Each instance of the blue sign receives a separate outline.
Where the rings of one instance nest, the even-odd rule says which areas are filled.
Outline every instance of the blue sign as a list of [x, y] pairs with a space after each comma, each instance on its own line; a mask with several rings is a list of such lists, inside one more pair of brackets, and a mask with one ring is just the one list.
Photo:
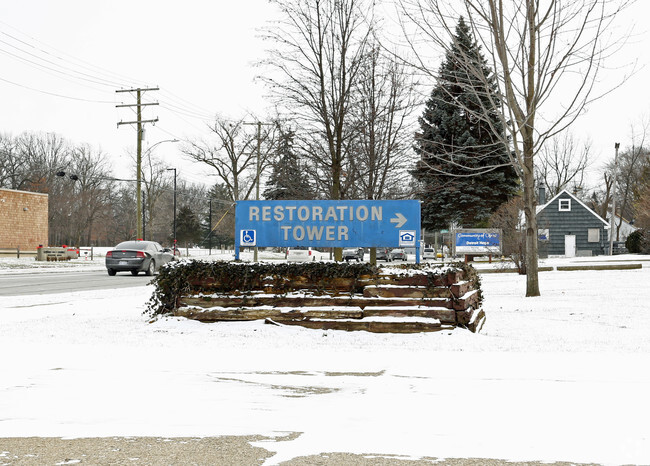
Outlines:
[[487, 253], [491, 253], [500, 252], [501, 246], [501, 236], [499, 231], [469, 231], [457, 231], [455, 234], [455, 249], [457, 253], [478, 253], [482, 252]]
[[299, 246], [322, 247], [397, 247], [405, 243], [418, 245], [420, 238], [420, 203], [416, 200], [396, 201], [349, 200], [331, 201], [301, 200], [285, 200], [281, 201], [238, 201], [236, 207], [235, 231], [236, 247], [250, 246], [267, 247], [294, 247]]

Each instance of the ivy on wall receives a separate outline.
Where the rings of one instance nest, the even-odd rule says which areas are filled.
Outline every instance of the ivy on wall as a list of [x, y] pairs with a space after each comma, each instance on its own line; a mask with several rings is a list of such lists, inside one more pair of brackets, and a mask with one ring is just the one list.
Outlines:
[[480, 291], [480, 280], [474, 268], [462, 262], [443, 266], [434, 266], [427, 264], [406, 264], [382, 269], [367, 263], [308, 262], [304, 263], [253, 263], [189, 260], [169, 264], [161, 268], [158, 274], [151, 283], [156, 287], [145, 311], [150, 316], [161, 315], [173, 312], [181, 297], [206, 293], [228, 296], [245, 296], [265, 288], [270, 288], [274, 294], [280, 295], [299, 290], [308, 290], [315, 294], [323, 294], [332, 289], [334, 283], [341, 289], [341, 283], [347, 279], [345, 292], [353, 293], [361, 291], [360, 279], [370, 280], [379, 278], [381, 269], [382, 275], [392, 270], [399, 273], [427, 274], [429, 287], [433, 288], [442, 275], [457, 270], [463, 270], [465, 279], [472, 282], [473, 288]]

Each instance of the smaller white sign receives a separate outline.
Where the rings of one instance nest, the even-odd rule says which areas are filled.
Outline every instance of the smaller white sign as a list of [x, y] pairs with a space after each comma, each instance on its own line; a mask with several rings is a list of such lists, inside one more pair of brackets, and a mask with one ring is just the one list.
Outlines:
[[240, 230], [240, 246], [247, 247], [256, 246], [256, 230]]
[[399, 247], [411, 247], [415, 246], [416, 240], [416, 230], [399, 230]]
[[544, 242], [545, 242], [549, 241], [550, 237], [549, 233], [549, 229], [538, 229], [538, 240]]

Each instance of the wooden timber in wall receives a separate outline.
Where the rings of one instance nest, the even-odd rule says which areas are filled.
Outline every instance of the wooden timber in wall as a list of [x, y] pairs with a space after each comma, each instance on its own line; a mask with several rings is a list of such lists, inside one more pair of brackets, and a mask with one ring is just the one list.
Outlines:
[[269, 324], [284, 325], [296, 325], [312, 329], [357, 330], [381, 333], [413, 333], [439, 331], [461, 326], [474, 332], [479, 331], [485, 320], [485, 314], [480, 308], [480, 297], [479, 290], [474, 289], [471, 281], [464, 280], [464, 270], [451, 270], [444, 274], [383, 274], [358, 278], [326, 278], [315, 284], [303, 276], [290, 277], [283, 286], [283, 293], [275, 293], [271, 278], [259, 279], [255, 284], [257, 288], [246, 293], [236, 290], [225, 293], [219, 283], [209, 279], [192, 282], [192, 290], [203, 290], [178, 298], [175, 315], [206, 322], [263, 320]]

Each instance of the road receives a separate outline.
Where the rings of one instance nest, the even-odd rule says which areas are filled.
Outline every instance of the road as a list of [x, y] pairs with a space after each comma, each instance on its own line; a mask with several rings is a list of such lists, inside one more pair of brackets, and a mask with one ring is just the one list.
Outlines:
[[113, 277], [108, 276], [105, 270], [97, 270], [69, 271], [61, 269], [49, 272], [5, 274], [0, 276], [0, 296], [26, 296], [65, 293], [73, 291], [86, 291], [112, 289], [142, 286], [150, 282], [152, 278], [141, 273], [137, 276], [133, 276], [129, 273], [120, 273]]

